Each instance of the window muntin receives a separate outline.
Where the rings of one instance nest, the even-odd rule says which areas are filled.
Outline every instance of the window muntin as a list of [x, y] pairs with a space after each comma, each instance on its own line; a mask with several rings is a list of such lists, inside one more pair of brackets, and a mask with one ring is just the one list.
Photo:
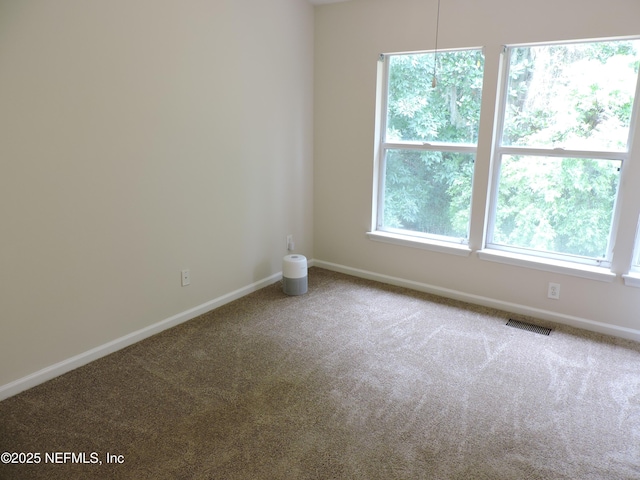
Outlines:
[[451, 51], [385, 55], [384, 93], [380, 145], [380, 181], [376, 229], [418, 237], [457, 242], [467, 242], [471, 205], [471, 190], [480, 116], [484, 57], [481, 49]]
[[628, 157], [629, 140], [640, 61], [640, 40], [627, 40], [555, 45], [510, 47], [505, 49], [505, 69], [498, 124], [498, 144], [495, 149], [495, 170], [489, 226], [487, 232], [487, 247], [587, 264], [611, 265], [611, 236], [616, 220], [616, 201], [621, 165]]

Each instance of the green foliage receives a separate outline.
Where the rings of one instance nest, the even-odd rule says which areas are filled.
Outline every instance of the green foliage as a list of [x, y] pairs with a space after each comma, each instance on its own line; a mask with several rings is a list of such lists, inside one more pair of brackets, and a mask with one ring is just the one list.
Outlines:
[[627, 147], [628, 133], [637, 77], [638, 41], [620, 41], [548, 46], [511, 48], [503, 139], [503, 145], [523, 146], [540, 148], [559, 147], [581, 150], [624, 151]]
[[460, 238], [467, 238], [469, 220], [469, 209], [471, 198], [471, 185], [473, 169], [473, 155], [436, 151], [390, 150], [387, 152], [384, 199], [384, 225], [387, 227]]
[[538, 250], [597, 258], [605, 257], [621, 163], [617, 161], [571, 158], [503, 156], [494, 237], [494, 243], [516, 246]]
[[[402, 55], [395, 55], [390, 58], [387, 128], [387, 140], [464, 143], [475, 143], [477, 140], [480, 112], [484, 58], [481, 51], [477, 50], [452, 52], [439, 52], [436, 57], [433, 53]], [[432, 86], [435, 71], [436, 87]]]
[[[480, 110], [484, 59], [481, 50], [464, 51], [421, 54], [395, 55], [390, 58], [387, 128], [387, 141], [408, 141], [462, 143], [477, 143]], [[384, 202], [384, 223], [386, 227], [466, 239], [468, 232], [474, 155], [439, 151], [389, 150], [386, 159]], [[436, 87], [432, 86], [434, 74], [435, 60]]]
[[[640, 40], [512, 48], [510, 52], [505, 118], [502, 144], [535, 148], [563, 148], [588, 151], [626, 151], [640, 58]], [[619, 177], [620, 161], [531, 155], [523, 156], [504, 156], [501, 164], [493, 242], [530, 249], [596, 258], [606, 255]], [[468, 50], [425, 54], [394, 55], [390, 58], [386, 141], [391, 142], [442, 142], [454, 144], [476, 144], [478, 136], [484, 62], [481, 50]], [[387, 227], [459, 238], [468, 237], [474, 155], [448, 151], [399, 149], [386, 151], [383, 224]], [[432, 88], [435, 61], [437, 84]]]
[[[508, 92], [503, 139], [503, 144], [540, 148], [564, 147], [577, 150], [626, 151], [637, 76], [638, 42], [626, 41], [516, 48], [511, 50]], [[597, 258], [606, 257], [621, 162], [579, 158], [555, 158], [540, 156], [503, 156], [502, 161], [493, 242], [536, 250]]]

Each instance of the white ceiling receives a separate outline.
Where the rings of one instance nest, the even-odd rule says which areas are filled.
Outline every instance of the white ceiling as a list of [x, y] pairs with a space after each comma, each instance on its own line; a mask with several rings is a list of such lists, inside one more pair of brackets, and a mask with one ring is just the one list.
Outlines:
[[324, 4], [337, 3], [346, 1], [350, 1], [348, 0], [310, 0], [308, 1], [314, 5], [320, 5]]

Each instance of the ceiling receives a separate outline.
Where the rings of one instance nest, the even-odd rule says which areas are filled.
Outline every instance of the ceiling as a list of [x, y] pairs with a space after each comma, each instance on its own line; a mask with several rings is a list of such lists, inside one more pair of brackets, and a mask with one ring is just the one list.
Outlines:
[[320, 5], [324, 4], [337, 3], [346, 1], [350, 1], [348, 0], [309, 0], [310, 3], [314, 5]]

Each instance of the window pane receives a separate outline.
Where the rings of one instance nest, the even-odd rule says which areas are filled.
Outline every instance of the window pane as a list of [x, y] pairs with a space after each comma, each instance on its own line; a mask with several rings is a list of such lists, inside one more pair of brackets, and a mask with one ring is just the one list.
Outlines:
[[543, 251], [598, 258], [606, 256], [621, 161], [533, 156], [517, 156], [503, 155], [501, 165], [493, 243]]
[[389, 63], [388, 102], [386, 141], [429, 141], [477, 144], [484, 62], [484, 57], [481, 50], [467, 50], [469, 51], [437, 52], [436, 76], [437, 80], [435, 89], [432, 85], [434, 70], [434, 53], [391, 55]]
[[550, 147], [580, 150], [627, 151], [630, 120], [640, 61], [640, 40], [511, 48], [503, 139], [504, 146]]
[[386, 155], [386, 169], [385, 174], [383, 227], [401, 229], [430, 234], [464, 238], [468, 236], [474, 155], [439, 151], [389, 150]]

